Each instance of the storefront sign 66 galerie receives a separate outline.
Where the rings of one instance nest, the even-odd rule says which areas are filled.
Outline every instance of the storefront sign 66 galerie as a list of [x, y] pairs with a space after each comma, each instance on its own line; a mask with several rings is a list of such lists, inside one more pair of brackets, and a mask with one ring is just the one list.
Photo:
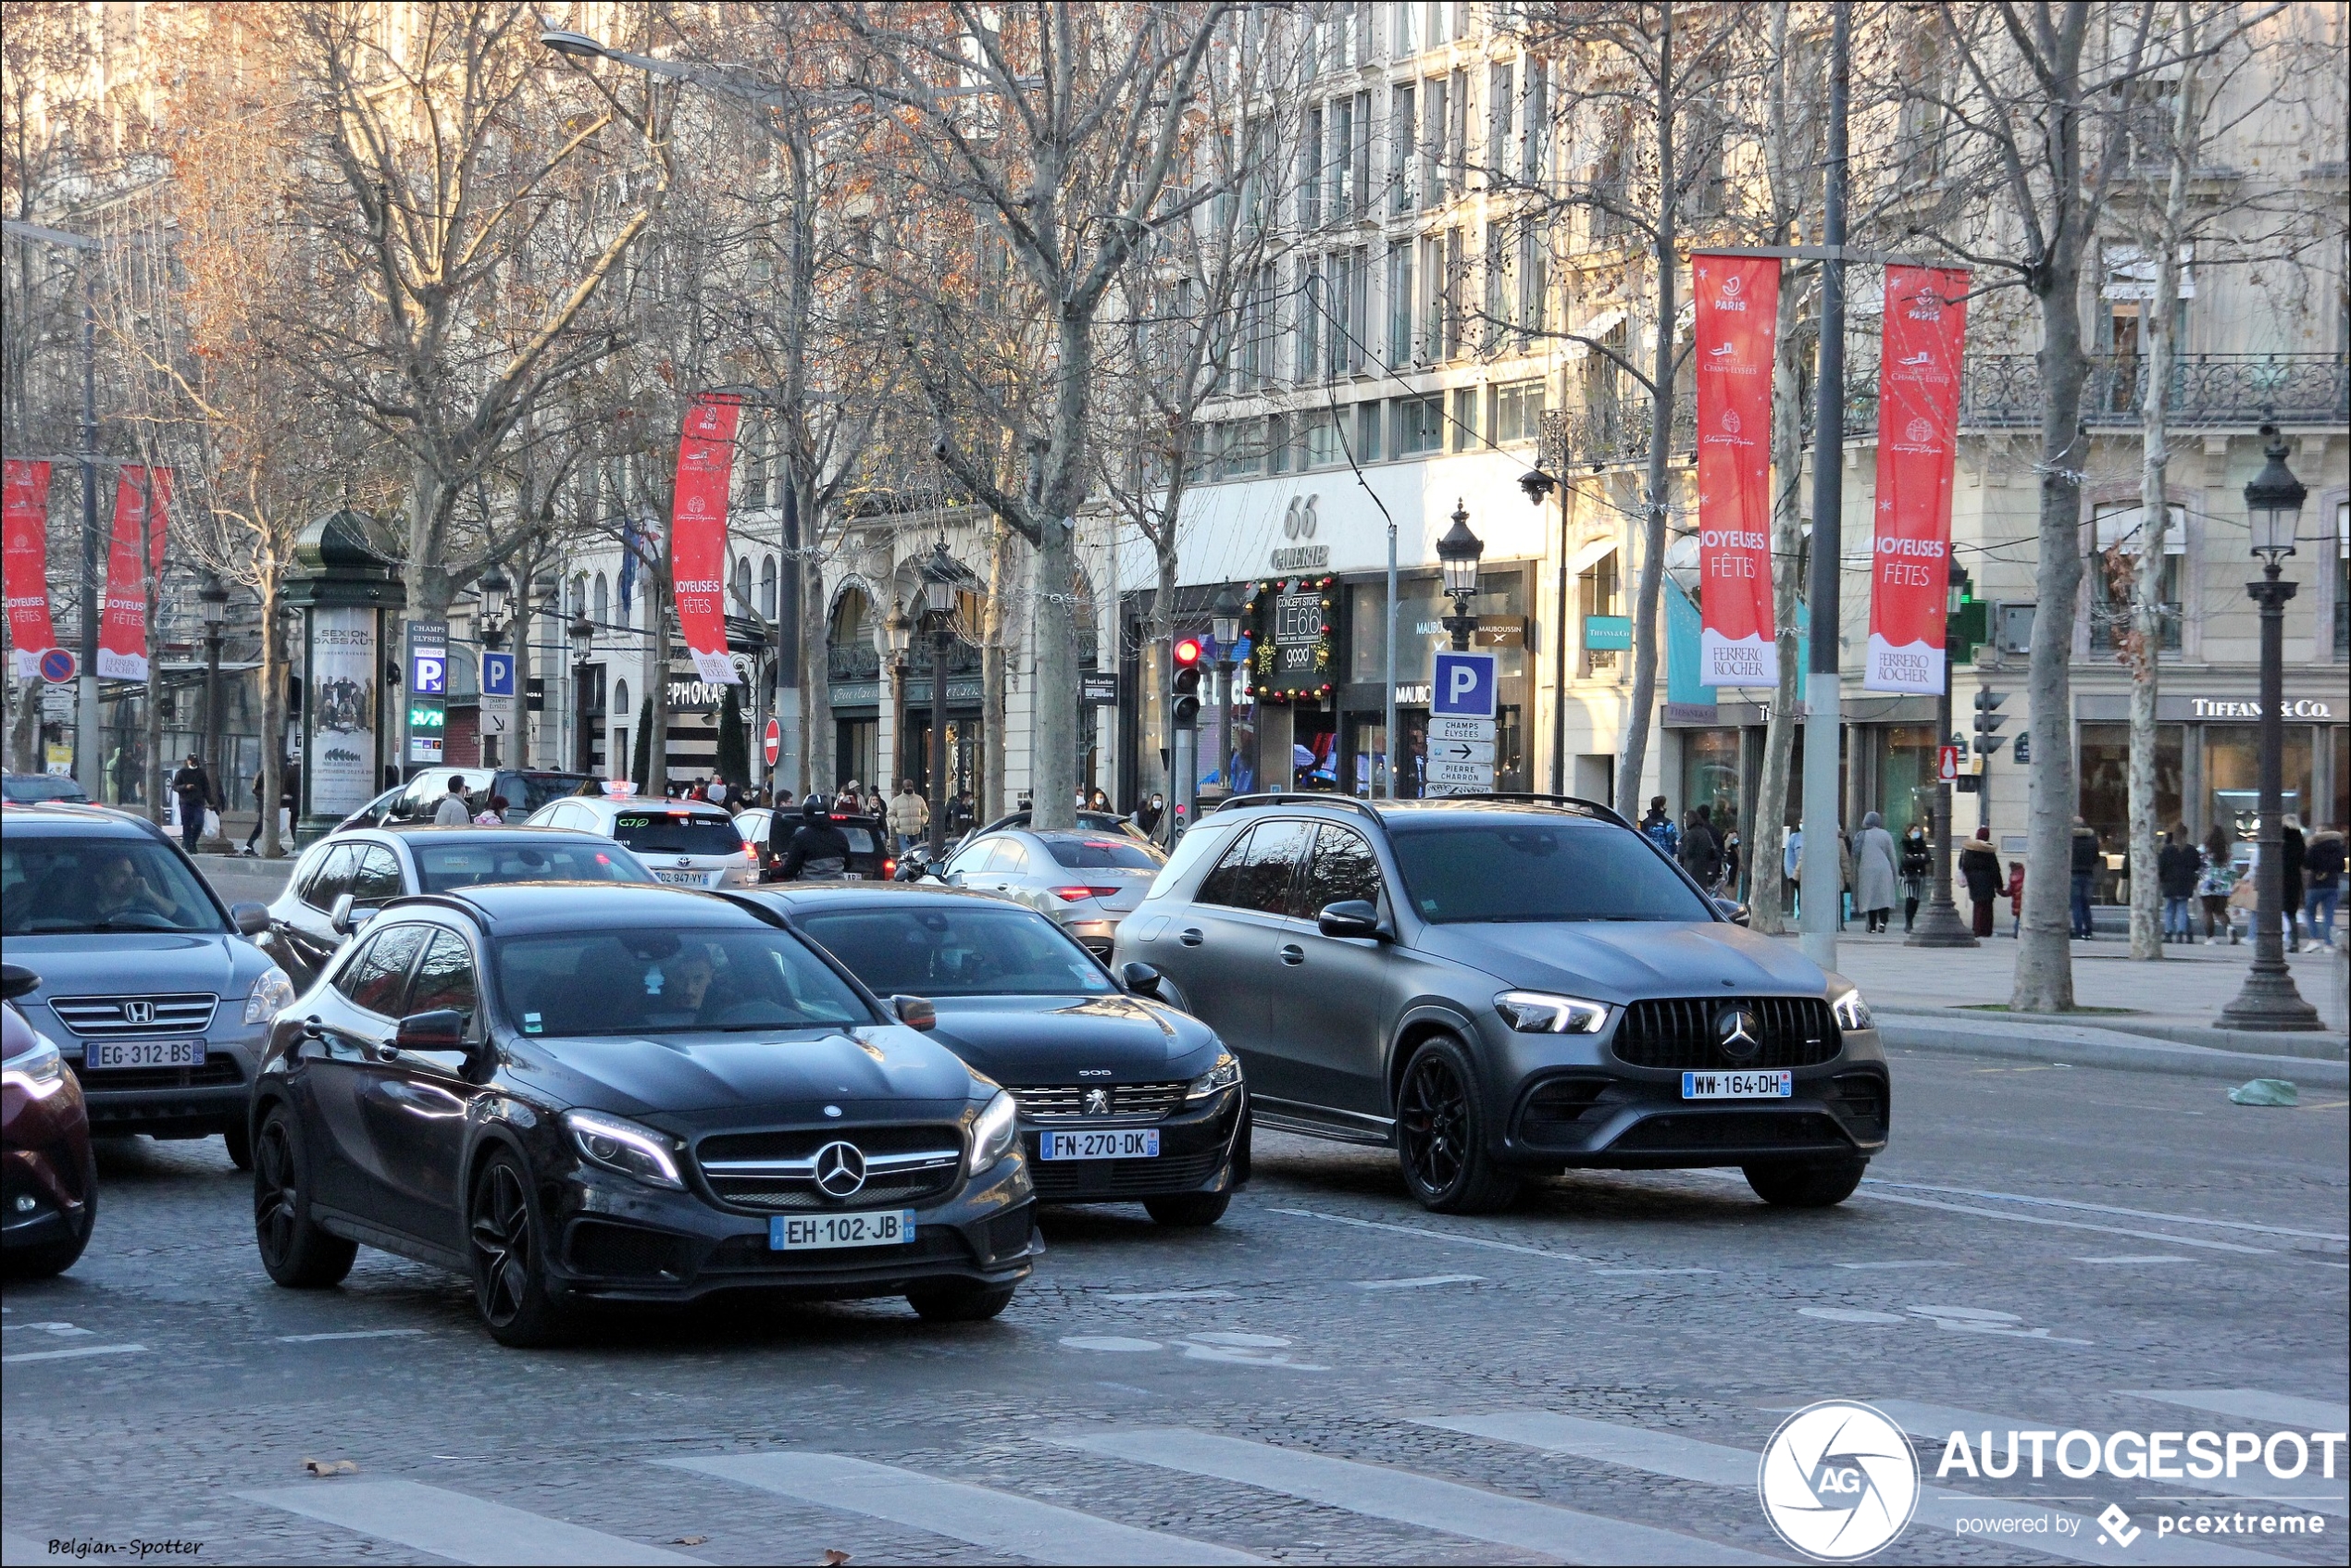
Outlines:
[[1250, 691], [1257, 699], [1273, 702], [1321, 701], [1332, 691], [1334, 576], [1263, 579], [1252, 585], [1243, 613], [1253, 641], [1250, 669]]

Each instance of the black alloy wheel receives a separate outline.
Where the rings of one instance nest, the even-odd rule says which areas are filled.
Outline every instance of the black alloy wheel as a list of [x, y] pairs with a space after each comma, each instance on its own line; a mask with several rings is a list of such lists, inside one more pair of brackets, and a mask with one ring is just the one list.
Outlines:
[[1421, 1204], [1434, 1212], [1463, 1213], [1491, 1213], [1507, 1207], [1518, 1191], [1518, 1177], [1495, 1161], [1486, 1149], [1488, 1119], [1466, 1052], [1453, 1037], [1439, 1035], [1424, 1041], [1407, 1065], [1399, 1094], [1396, 1127], [1399, 1164], [1408, 1186]]
[[1230, 1203], [1230, 1191], [1167, 1195], [1144, 1199], [1144, 1206], [1151, 1216], [1158, 1225], [1181, 1228], [1194, 1228], [1213, 1226], [1223, 1217]]
[[907, 1301], [923, 1319], [934, 1322], [963, 1323], [987, 1321], [999, 1315], [1013, 1300], [1015, 1286], [989, 1287], [961, 1282], [907, 1293]]
[[1751, 1164], [1742, 1169], [1752, 1189], [1769, 1205], [1797, 1208], [1826, 1208], [1840, 1204], [1857, 1189], [1868, 1162], [1859, 1158], [1840, 1161], [1791, 1161]]
[[474, 1182], [468, 1227], [478, 1308], [491, 1334], [501, 1343], [515, 1348], [534, 1348], [558, 1343], [566, 1337], [566, 1314], [551, 1298], [544, 1276], [542, 1230], [532, 1197], [528, 1171], [514, 1154], [502, 1151], [490, 1157]]
[[329, 1288], [340, 1283], [353, 1268], [358, 1244], [328, 1233], [310, 1218], [307, 1169], [294, 1117], [286, 1105], [272, 1105], [253, 1145], [254, 1207], [256, 1245], [266, 1272], [280, 1287], [306, 1289]]

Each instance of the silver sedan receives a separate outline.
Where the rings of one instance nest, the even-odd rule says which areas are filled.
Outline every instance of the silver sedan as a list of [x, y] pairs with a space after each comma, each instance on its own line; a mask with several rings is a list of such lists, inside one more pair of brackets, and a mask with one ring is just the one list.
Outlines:
[[1118, 923], [1136, 908], [1167, 857], [1157, 845], [1124, 834], [1088, 829], [1038, 829], [1013, 828], [984, 834], [960, 848], [947, 865], [944, 879], [950, 885], [999, 894], [1048, 914], [1078, 941], [1106, 959], [1111, 951]]

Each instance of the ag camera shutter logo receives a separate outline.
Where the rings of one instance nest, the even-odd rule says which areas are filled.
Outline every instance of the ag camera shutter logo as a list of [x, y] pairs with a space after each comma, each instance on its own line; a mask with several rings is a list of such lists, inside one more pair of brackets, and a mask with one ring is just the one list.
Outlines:
[[1759, 1470], [1759, 1496], [1768, 1519], [1779, 1535], [1795, 1549], [1816, 1560], [1842, 1562], [1866, 1558], [1898, 1537], [1912, 1518], [1920, 1490], [1919, 1466], [1907, 1437], [1896, 1423], [1871, 1406], [1852, 1401], [1830, 1400], [1808, 1406], [1785, 1421], [1767, 1445]]

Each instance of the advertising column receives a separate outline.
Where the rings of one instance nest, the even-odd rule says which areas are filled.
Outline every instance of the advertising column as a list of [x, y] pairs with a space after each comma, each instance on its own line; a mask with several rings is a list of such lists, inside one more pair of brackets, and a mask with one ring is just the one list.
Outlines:
[[1770, 539], [1770, 433], [1779, 261], [1771, 258], [1699, 255], [1693, 256], [1701, 585], [1700, 684], [1752, 687], [1776, 681]]
[[1959, 376], [1964, 343], [1966, 270], [1890, 266], [1886, 272], [1881, 366], [1872, 603], [1864, 688], [1874, 691], [1941, 695], [1946, 686], [1946, 628]]
[[305, 778], [311, 816], [338, 819], [362, 807], [379, 792], [377, 724], [379, 691], [378, 609], [360, 606], [319, 606], [310, 609], [309, 676], [303, 703], [305, 719]]

